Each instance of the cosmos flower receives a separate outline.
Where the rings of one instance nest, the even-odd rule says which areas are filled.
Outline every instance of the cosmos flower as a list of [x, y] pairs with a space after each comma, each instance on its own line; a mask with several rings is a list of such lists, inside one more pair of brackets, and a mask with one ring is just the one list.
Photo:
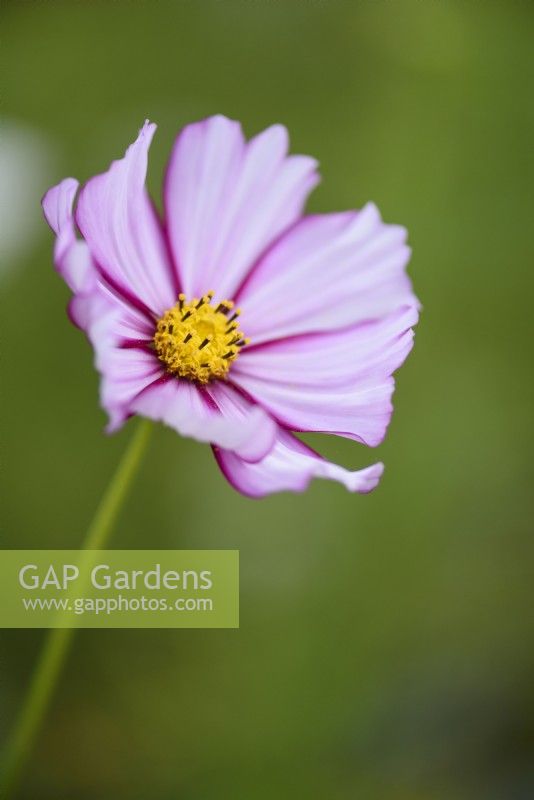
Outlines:
[[373, 447], [382, 441], [392, 413], [393, 374], [411, 349], [418, 308], [405, 268], [409, 258], [405, 228], [384, 224], [375, 205], [369, 204], [359, 211], [303, 216], [305, 199], [318, 182], [317, 163], [310, 157], [289, 154], [286, 128], [276, 124], [247, 142], [238, 123], [219, 115], [185, 127], [174, 144], [164, 182], [164, 217], [162, 222], [145, 189], [148, 151], [156, 126], [147, 122], [123, 158], [82, 186], [74, 209], [79, 182], [69, 177], [48, 191], [43, 200], [44, 215], [56, 235], [54, 258], [56, 267], [72, 291], [69, 317], [90, 339], [101, 378], [101, 402], [109, 417], [108, 431], [116, 431], [130, 415], [141, 415], [167, 424], [183, 435], [211, 444], [220, 468], [233, 486], [243, 493], [255, 497], [282, 490], [303, 491], [314, 476], [336, 480], [353, 492], [368, 492], [376, 486], [384, 469], [382, 463], [354, 472], [325, 460], [295, 437], [294, 432], [313, 431], [339, 435]]

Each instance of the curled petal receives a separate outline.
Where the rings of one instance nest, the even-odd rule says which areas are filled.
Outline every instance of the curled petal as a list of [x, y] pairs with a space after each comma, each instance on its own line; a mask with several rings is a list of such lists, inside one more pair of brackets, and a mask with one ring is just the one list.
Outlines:
[[163, 376], [162, 365], [148, 346], [151, 340], [151, 333], [143, 316], [133, 309], [126, 308], [112, 295], [105, 290], [94, 295], [87, 302], [90, 316], [86, 331], [95, 351], [95, 366], [101, 376], [100, 387], [100, 400], [109, 417], [107, 432], [115, 432], [132, 413], [130, 404], [144, 389]]
[[67, 178], [49, 190], [45, 195], [42, 201], [43, 210], [48, 223], [56, 235], [56, 239], [54, 247], [54, 263], [59, 273], [73, 292], [87, 291], [95, 281], [95, 269], [89, 249], [85, 242], [76, 238], [73, 214], [73, 203], [79, 184], [74, 178]]
[[315, 160], [302, 156], [287, 156], [288, 138], [286, 129], [280, 125], [271, 126], [247, 143], [239, 124], [222, 116], [215, 116], [186, 127], [178, 137], [171, 156], [166, 177], [164, 197], [167, 229], [183, 290], [188, 296], [199, 296], [212, 288], [220, 298], [231, 298], [253, 264], [267, 246], [299, 217], [308, 194], [318, 181]]
[[109, 417], [108, 431], [116, 430], [129, 415], [128, 402], [161, 373], [160, 365], [153, 354], [137, 349], [124, 349], [121, 344], [126, 341], [150, 340], [152, 329], [143, 315], [118, 300], [102, 282], [86, 242], [76, 239], [73, 215], [73, 204], [78, 185], [74, 179], [68, 178], [48, 191], [43, 200], [43, 208], [47, 221], [56, 234], [54, 257], [56, 267], [74, 293], [68, 307], [70, 319], [87, 334], [95, 353], [95, 365], [101, 377], [100, 390], [101, 402]]
[[276, 442], [270, 453], [262, 460], [256, 463], [248, 463], [234, 453], [214, 447], [214, 453], [221, 470], [232, 486], [245, 495], [256, 498], [280, 491], [304, 492], [313, 478], [323, 478], [337, 481], [345, 486], [350, 492], [367, 493], [374, 489], [377, 485], [383, 472], [383, 466], [380, 462], [363, 470], [351, 471], [325, 460], [287, 431], [279, 428]]
[[128, 149], [123, 159], [113, 162], [108, 171], [89, 180], [81, 190], [76, 213], [76, 221], [102, 275], [110, 286], [131, 304], [153, 316], [159, 316], [176, 302], [177, 290], [173, 269], [168, 256], [161, 226], [145, 188], [148, 150], [156, 125], [145, 123], [137, 139]]
[[199, 388], [189, 381], [166, 377], [154, 382], [138, 395], [130, 404], [131, 411], [155, 420], [161, 421], [184, 435], [203, 442], [209, 442], [238, 453], [240, 457], [248, 461], [255, 461], [264, 457], [273, 446], [276, 430], [275, 422], [259, 406], [245, 400], [236, 391], [218, 384], [208, 390]]

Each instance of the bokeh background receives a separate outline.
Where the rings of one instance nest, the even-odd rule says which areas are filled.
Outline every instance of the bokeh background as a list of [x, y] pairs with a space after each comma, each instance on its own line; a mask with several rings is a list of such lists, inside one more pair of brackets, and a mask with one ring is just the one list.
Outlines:
[[[511, 0], [242, 1], [150, 2], [3, 2], [2, 256], [3, 396], [3, 547], [76, 548], [135, 423], [111, 439], [104, 435], [90, 348], [65, 317], [66, 289], [51, 267], [52, 238], [40, 216], [39, 199], [47, 186], [69, 174], [85, 180], [121, 154], [147, 116], [160, 125], [151, 153], [149, 184], [156, 196], [172, 139], [182, 124], [218, 112], [240, 119], [249, 135], [278, 120], [290, 128], [293, 150], [318, 156], [324, 178], [308, 206], [315, 211], [342, 210], [375, 200], [387, 221], [407, 224], [414, 253], [410, 272], [424, 307], [414, 351], [397, 377], [396, 410], [386, 441], [375, 453], [348, 441], [320, 440], [321, 451], [353, 468], [384, 459], [387, 471], [379, 490], [366, 497], [352, 496], [336, 485], [318, 482], [304, 495], [279, 495], [257, 503], [237, 495], [218, 473], [208, 449], [159, 427], [112, 544], [124, 548], [239, 548], [241, 552], [241, 629], [233, 631], [80, 631], [24, 781], [25, 800], [293, 800], [297, 798], [350, 800], [526, 800], [534, 795], [532, 432], [531, 324], [533, 313], [532, 160], [533, 4]], [[5, 736], [14, 719], [44, 637], [41, 631], [2, 632], [0, 725]]]

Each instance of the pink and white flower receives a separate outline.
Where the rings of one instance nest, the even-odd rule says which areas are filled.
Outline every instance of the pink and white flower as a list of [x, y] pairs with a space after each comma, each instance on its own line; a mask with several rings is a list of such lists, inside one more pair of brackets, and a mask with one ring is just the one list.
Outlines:
[[370, 203], [359, 211], [303, 216], [304, 201], [319, 180], [316, 161], [306, 156], [288, 155], [287, 129], [276, 124], [247, 142], [238, 123], [219, 115], [186, 127], [176, 140], [164, 179], [164, 221], [159, 218], [145, 188], [148, 151], [156, 126], [147, 122], [123, 158], [82, 186], [74, 209], [79, 182], [69, 177], [48, 191], [43, 200], [44, 215], [56, 235], [54, 264], [74, 294], [68, 307], [71, 320], [89, 336], [101, 380], [101, 402], [109, 417], [108, 431], [115, 431], [134, 413], [164, 422], [183, 435], [211, 443], [219, 466], [234, 488], [254, 498], [282, 490], [303, 491], [314, 476], [334, 479], [357, 493], [375, 488], [384, 469], [382, 464], [351, 472], [320, 457], [294, 435], [293, 431], [316, 431], [343, 436], [373, 447], [382, 441], [392, 413], [393, 374], [410, 352], [419, 307], [405, 270], [410, 255], [404, 227], [384, 224], [376, 207]]

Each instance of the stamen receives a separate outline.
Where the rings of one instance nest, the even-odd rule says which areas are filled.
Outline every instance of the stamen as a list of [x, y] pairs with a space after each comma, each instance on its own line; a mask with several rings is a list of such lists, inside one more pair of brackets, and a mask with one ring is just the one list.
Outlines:
[[240, 330], [236, 320], [240, 313], [240, 309], [235, 309], [228, 320], [227, 316], [234, 307], [233, 301], [223, 300], [214, 307], [210, 304], [215, 294], [211, 290], [200, 297], [188, 302], [184, 294], [180, 293], [176, 306], [166, 311], [158, 321], [151, 345], [169, 373], [178, 378], [186, 379], [202, 384], [206, 384], [213, 380], [226, 378], [233, 362], [239, 355], [240, 350], [248, 341]]
[[216, 311], [221, 313], [223, 314], [227, 314], [234, 306], [234, 305], [233, 301], [229, 301], [225, 300], [226, 301], [223, 301], [217, 306]]

